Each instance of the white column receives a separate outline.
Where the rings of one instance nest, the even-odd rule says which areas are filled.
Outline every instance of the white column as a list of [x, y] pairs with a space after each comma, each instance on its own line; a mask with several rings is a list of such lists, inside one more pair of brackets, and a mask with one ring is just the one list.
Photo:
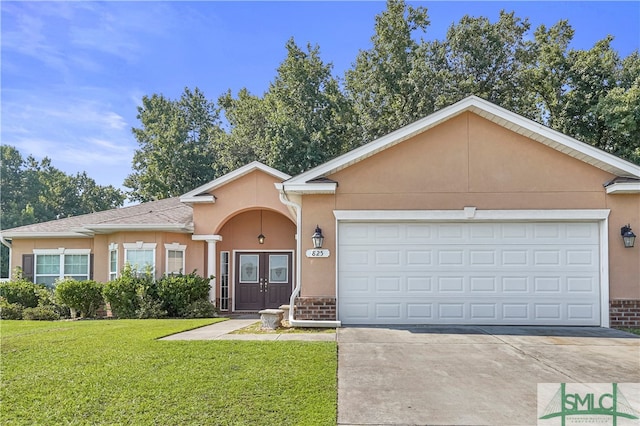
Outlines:
[[191, 240], [200, 241], [205, 241], [207, 244], [207, 276], [212, 277], [210, 280], [209, 299], [215, 306], [216, 284], [216, 277], [215, 277], [217, 265], [216, 260], [216, 244], [218, 241], [222, 241], [222, 236], [218, 235], [193, 235]]

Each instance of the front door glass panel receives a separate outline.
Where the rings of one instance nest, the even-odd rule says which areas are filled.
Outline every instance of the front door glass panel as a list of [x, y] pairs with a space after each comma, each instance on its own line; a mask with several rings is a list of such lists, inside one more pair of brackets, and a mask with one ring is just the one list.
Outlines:
[[283, 283], [288, 281], [288, 263], [289, 256], [285, 255], [269, 255], [269, 281], [273, 283]]
[[259, 269], [259, 255], [255, 255], [240, 255], [240, 281], [247, 283], [258, 283]]

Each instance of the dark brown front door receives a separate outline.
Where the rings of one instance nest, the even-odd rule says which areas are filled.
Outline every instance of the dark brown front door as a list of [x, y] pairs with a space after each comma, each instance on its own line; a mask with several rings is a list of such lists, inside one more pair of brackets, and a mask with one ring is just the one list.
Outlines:
[[236, 310], [254, 311], [271, 308], [277, 308], [283, 304], [288, 304], [292, 289], [291, 275], [292, 271], [292, 253], [282, 252], [243, 252], [236, 254], [235, 262]]

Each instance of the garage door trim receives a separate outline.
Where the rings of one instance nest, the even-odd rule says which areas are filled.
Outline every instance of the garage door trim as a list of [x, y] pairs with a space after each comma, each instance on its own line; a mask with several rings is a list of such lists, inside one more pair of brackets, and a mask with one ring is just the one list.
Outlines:
[[[465, 223], [482, 222], [591, 222], [597, 222], [599, 231], [600, 277], [600, 326], [609, 328], [609, 292], [608, 223], [609, 209], [523, 210], [478, 210], [472, 207], [468, 207], [462, 210], [334, 210], [336, 235], [336, 263], [338, 263], [340, 246], [338, 246], [340, 223], [345, 222], [457, 222]], [[339, 296], [339, 265], [336, 265], [336, 296]], [[336, 303], [340, 305], [340, 299]]]

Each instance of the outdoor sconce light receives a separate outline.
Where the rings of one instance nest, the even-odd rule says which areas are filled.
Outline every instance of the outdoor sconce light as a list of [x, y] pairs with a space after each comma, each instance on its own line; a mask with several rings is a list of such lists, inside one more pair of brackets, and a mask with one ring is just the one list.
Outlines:
[[324, 237], [321, 230], [317, 225], [314, 233], [312, 237], [312, 238], [314, 249], [321, 249], [323, 244], [324, 238]]
[[261, 209], [260, 211], [260, 233], [257, 238], [258, 238], [259, 245], [260, 244], [264, 244], [265, 238], [267, 238], [263, 235], [262, 231], [263, 221], [263, 213]]
[[635, 243], [636, 235], [633, 233], [631, 228], [629, 224], [627, 225], [622, 227], [621, 230], [621, 235], [623, 239], [625, 249], [626, 248], [633, 248]]

